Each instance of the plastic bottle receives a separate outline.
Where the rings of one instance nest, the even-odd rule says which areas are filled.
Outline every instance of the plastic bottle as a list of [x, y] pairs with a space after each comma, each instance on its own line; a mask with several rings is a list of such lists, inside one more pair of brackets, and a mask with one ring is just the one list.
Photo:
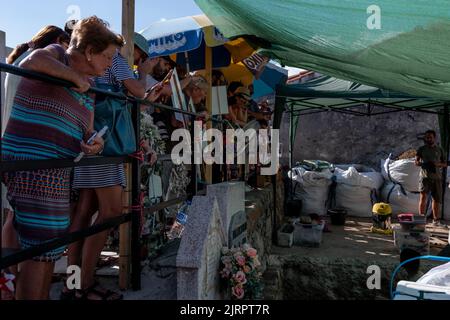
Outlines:
[[181, 237], [187, 222], [188, 215], [187, 217], [187, 211], [191, 203], [190, 201], [186, 201], [184, 205], [178, 211], [176, 219], [169, 233], [168, 234], [168, 238], [169, 240], [173, 240]]

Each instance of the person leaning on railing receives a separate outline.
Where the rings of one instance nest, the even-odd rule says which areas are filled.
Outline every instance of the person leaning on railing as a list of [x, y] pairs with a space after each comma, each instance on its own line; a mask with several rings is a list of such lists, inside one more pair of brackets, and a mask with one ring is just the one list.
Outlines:
[[[73, 188], [80, 191], [80, 196], [74, 213], [71, 228], [73, 232], [89, 227], [93, 216], [98, 210], [98, 216], [95, 223], [100, 224], [109, 219], [121, 215], [123, 210], [122, 196], [126, 184], [125, 173], [123, 164], [107, 164], [75, 168], [74, 174]], [[82, 271], [81, 280], [82, 289], [77, 292], [64, 288], [61, 294], [61, 299], [112, 300], [122, 300], [122, 295], [118, 293], [104, 289], [95, 279], [95, 270], [102, 251], [106, 243], [109, 231], [108, 230], [73, 244], [69, 245], [68, 260], [69, 265], [75, 265], [80, 266]], [[144, 98], [146, 94], [146, 78], [156, 61], [149, 60], [149, 45], [142, 35], [135, 33], [134, 38], [134, 64], [138, 66], [138, 77], [136, 77], [124, 56], [118, 52], [114, 55], [111, 66], [107, 69], [105, 73], [95, 79], [96, 84], [103, 86], [119, 92], [124, 92], [137, 98]], [[76, 35], [75, 29], [72, 36]]]
[[[39, 31], [29, 42], [18, 45], [7, 58], [7, 63], [17, 66], [35, 50], [44, 48], [51, 44], [59, 44], [67, 50], [70, 40], [70, 36], [63, 30], [55, 26], [46, 26]], [[19, 246], [16, 232], [13, 225], [13, 211], [6, 197], [6, 188], [2, 187], [2, 199], [3, 211], [6, 216], [6, 220], [2, 230], [2, 247], [10, 249], [18, 249]], [[22, 78], [19, 76], [7, 73], [5, 80], [5, 101], [2, 107], [2, 137], [8, 124], [18, 85]], [[8, 271], [15, 275], [17, 274], [17, 266], [11, 266]]]
[[[109, 30], [106, 23], [94, 16], [77, 22], [67, 53], [60, 45], [50, 45], [44, 49], [36, 50], [20, 64], [20, 67], [72, 82], [75, 87], [70, 89], [30, 79], [23, 79], [18, 88], [10, 120], [3, 139], [3, 161], [75, 158], [82, 151], [89, 155], [100, 153], [103, 148], [103, 140], [98, 137], [90, 147], [84, 143], [93, 131], [93, 97], [86, 94], [91, 86], [90, 77], [103, 75], [106, 69], [111, 66], [112, 57], [123, 43], [123, 38]], [[50, 169], [9, 173], [4, 176], [8, 189], [8, 197], [15, 211], [15, 224], [22, 249], [42, 244], [49, 240], [63, 236], [67, 233], [70, 221], [70, 169]], [[62, 247], [20, 264], [20, 273], [17, 284], [16, 299], [33, 300], [48, 300], [54, 265], [66, 248]]]

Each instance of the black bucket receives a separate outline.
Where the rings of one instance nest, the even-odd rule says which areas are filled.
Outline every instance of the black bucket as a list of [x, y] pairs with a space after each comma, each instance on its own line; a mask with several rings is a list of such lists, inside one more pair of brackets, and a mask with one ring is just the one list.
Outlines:
[[301, 215], [302, 207], [302, 201], [300, 200], [295, 200], [291, 199], [293, 200], [287, 200], [285, 210], [285, 216], [292, 217], [296, 217]]
[[334, 225], [342, 226], [345, 225], [346, 220], [347, 212], [345, 209], [339, 208], [334, 208], [336, 209], [332, 209], [328, 210], [328, 214], [331, 218], [331, 224]]

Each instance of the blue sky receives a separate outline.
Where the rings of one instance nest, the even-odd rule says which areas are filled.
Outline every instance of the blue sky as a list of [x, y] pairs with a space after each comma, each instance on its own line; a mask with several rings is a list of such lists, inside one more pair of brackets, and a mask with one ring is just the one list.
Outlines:
[[[0, 0], [0, 31], [6, 32], [6, 38], [7, 46], [12, 47], [30, 40], [34, 34], [46, 25], [64, 26], [65, 22], [74, 16], [80, 14], [81, 18], [93, 15], [96, 15], [109, 22], [112, 28], [117, 32], [121, 32], [121, 20], [122, 0], [40, 0], [22, 1]], [[136, 0], [136, 31], [140, 31], [144, 29], [154, 22], [164, 19], [170, 19], [193, 15], [203, 14], [193, 0]], [[292, 68], [288, 68], [291, 74], [298, 72], [298, 69]]]
[[[40, 0], [22, 1], [0, 0], [0, 30], [6, 32], [8, 46], [14, 47], [18, 44], [29, 41], [34, 34], [45, 25], [51, 25], [63, 26], [72, 14], [77, 14], [78, 7], [82, 17], [90, 16], [95, 14], [110, 23], [112, 28], [117, 32], [121, 32], [121, 0]], [[193, 0], [136, 0], [136, 30], [140, 31], [152, 23], [162, 19], [169, 19], [192, 15], [203, 14]]]

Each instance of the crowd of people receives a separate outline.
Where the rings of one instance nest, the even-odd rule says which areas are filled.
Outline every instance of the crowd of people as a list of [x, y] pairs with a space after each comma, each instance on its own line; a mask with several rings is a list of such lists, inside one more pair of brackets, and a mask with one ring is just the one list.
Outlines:
[[[106, 86], [131, 96], [151, 102], [172, 105], [172, 93], [170, 84], [166, 80], [169, 73], [176, 69], [186, 100], [202, 120], [209, 120], [206, 103], [209, 85], [201, 74], [189, 73], [168, 56], [150, 58], [148, 43], [144, 37], [135, 32], [134, 65], [138, 67], [134, 69], [121, 53], [125, 43], [122, 36], [111, 31], [107, 22], [93, 16], [82, 20], [68, 22], [64, 29], [49, 25], [40, 31], [29, 42], [17, 47], [8, 58], [7, 63], [74, 83], [70, 89], [37, 80], [8, 75], [6, 81], [6, 101], [2, 111], [2, 156], [4, 161], [27, 160], [44, 160], [75, 158], [81, 151], [90, 157], [101, 155], [105, 145], [103, 138], [97, 136], [90, 145], [86, 143], [93, 134], [96, 96], [89, 92], [89, 88]], [[3, 177], [2, 193], [6, 222], [3, 226], [2, 241], [3, 248], [24, 249], [39, 245], [70, 232], [85, 229], [93, 223], [99, 224], [110, 218], [121, 216], [123, 209], [122, 197], [126, 183], [124, 165], [108, 164], [68, 169], [50, 169], [7, 173]], [[55, 262], [66, 253], [68, 257], [68, 264], [81, 267], [81, 290], [72, 290], [65, 287], [61, 294], [61, 299], [108, 300], [121, 300], [123, 295], [103, 288], [95, 279], [95, 269], [109, 232], [105, 231], [68, 246], [55, 249], [4, 271], [17, 277], [15, 299], [36, 300], [48, 299]], [[228, 82], [220, 70], [214, 70], [212, 86], [227, 85], [229, 112], [223, 118], [230, 128], [243, 128], [252, 121], [256, 121], [261, 128], [268, 128], [272, 113], [267, 103], [258, 104], [252, 100], [252, 87], [247, 87], [239, 82]], [[175, 113], [164, 109], [141, 105], [141, 111], [151, 115], [166, 145], [166, 153], [170, 154], [173, 143], [170, 138], [173, 131], [186, 125], [176, 117]], [[151, 141], [144, 141], [143, 147], [148, 160], [153, 165], [157, 159]], [[223, 181], [232, 178], [229, 174], [223, 174], [219, 180]], [[168, 172], [172, 169], [169, 163]]]

